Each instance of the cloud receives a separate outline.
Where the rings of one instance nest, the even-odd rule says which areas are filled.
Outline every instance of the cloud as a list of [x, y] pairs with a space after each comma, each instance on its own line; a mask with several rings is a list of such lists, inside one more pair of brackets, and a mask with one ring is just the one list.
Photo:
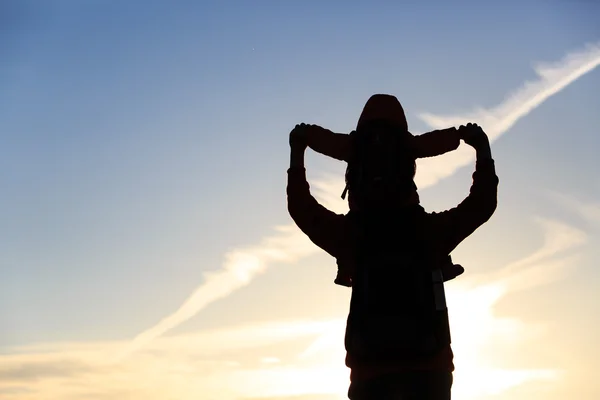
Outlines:
[[208, 305], [217, 300], [226, 297], [234, 291], [249, 284], [252, 279], [265, 271], [270, 262], [293, 262], [318, 250], [307, 237], [293, 225], [276, 227], [278, 234], [264, 239], [261, 243], [255, 246], [241, 249], [235, 249], [226, 254], [224, 264], [221, 270], [206, 273], [205, 282], [199, 286], [177, 310], [164, 318], [154, 326], [138, 334], [116, 358], [119, 360], [170, 330], [191, 318]]
[[[176, 311], [162, 319], [154, 326], [137, 335], [120, 355], [120, 359], [191, 318], [209, 304], [230, 294], [234, 291], [248, 284], [257, 275], [264, 272], [270, 263], [276, 261], [293, 262], [318, 250], [294, 225], [278, 227], [279, 234], [266, 239], [256, 246], [246, 249], [234, 250], [227, 254], [222, 269], [208, 274], [205, 281]], [[460, 124], [466, 121], [476, 121], [484, 127], [493, 141], [510, 128], [514, 123], [571, 83], [600, 65], [600, 44], [591, 44], [581, 51], [570, 53], [561, 60], [553, 64], [540, 64], [534, 68], [540, 79], [533, 82], [526, 82], [523, 87], [511, 94], [499, 105], [491, 109], [481, 109], [463, 116], [439, 116], [424, 112], [419, 116], [434, 129]], [[473, 152], [462, 145], [457, 151], [448, 154], [443, 157], [420, 160], [416, 181], [421, 189], [436, 183], [441, 179], [452, 175], [457, 169], [466, 164], [473, 158]], [[332, 210], [340, 213], [347, 211], [347, 204], [339, 198], [343, 185], [342, 180], [327, 174], [322, 179], [313, 181], [316, 197]]]
[[590, 72], [600, 65], [600, 42], [588, 44], [582, 49], [569, 53], [560, 60], [552, 63], [539, 63], [533, 66], [539, 80], [526, 82], [522, 87], [508, 95], [502, 103], [490, 109], [480, 109], [461, 115], [442, 116], [429, 113], [421, 113], [420, 118], [434, 128], [439, 129], [462, 124], [466, 122], [476, 121], [485, 127], [486, 131], [493, 140], [508, 130], [520, 119], [535, 109], [550, 97], [556, 94], [581, 77]]
[[257, 397], [246, 397], [239, 400], [339, 400], [342, 398], [338, 395], [328, 394], [312, 394], [310, 395], [305, 395], [283, 396], [273, 396], [263, 397], [265, 396]]
[[[536, 365], [536, 360], [530, 357], [554, 339], [544, 336], [549, 333], [544, 324], [523, 319], [516, 310], [509, 316], [497, 316], [496, 307], [500, 301], [519, 291], [537, 288], [557, 281], [573, 272], [577, 265], [578, 249], [587, 242], [588, 237], [584, 232], [560, 221], [537, 217], [533, 219], [540, 228], [544, 239], [541, 247], [531, 254], [508, 265], [496, 272], [489, 272], [461, 279], [446, 288], [450, 313], [456, 368], [453, 394], [465, 399], [479, 399], [500, 393], [523, 384], [540, 380], [554, 382], [564, 376], [564, 371], [555, 367], [533, 368], [512, 368], [508, 366], [499, 369], [498, 364], [506, 364], [507, 358], [512, 364]], [[560, 368], [568, 368], [563, 363]]]
[[[11, 349], [11, 354], [0, 354], [0, 392], [6, 400], [26, 400], [43, 398], [64, 400], [89, 399], [141, 398], [155, 400], [167, 398], [217, 400], [294, 400], [315, 399], [332, 400], [345, 398], [349, 375], [343, 364], [343, 333], [346, 318], [329, 320], [282, 320], [157, 337], [116, 364], [107, 363], [107, 355], [131, 343], [125, 342], [94, 342], [37, 344]], [[547, 283], [548, 266], [555, 262], [565, 272], [567, 259], [587, 238], [582, 232], [559, 221], [542, 218], [535, 218], [544, 239], [542, 245], [530, 255], [508, 265], [496, 274], [490, 273], [474, 278], [457, 281], [448, 288], [456, 366], [453, 396], [462, 399], [481, 399], [536, 381], [551, 382], [561, 377], [561, 371], [553, 368], [528, 367], [536, 362], [528, 358], [530, 351], [549, 343], [538, 326], [514, 316], [508, 317], [498, 316], [494, 310], [500, 300], [523, 288], [523, 280], [531, 288]], [[497, 361], [507, 351], [517, 352], [527, 359], [525, 367], [513, 368], [511, 364], [499, 368]], [[302, 344], [291, 358], [286, 354], [294, 341]]]
[[547, 192], [549, 198], [558, 204], [572, 212], [585, 221], [587, 226], [594, 227], [600, 227], [600, 203], [581, 200], [574, 196], [554, 191]]
[[[582, 231], [562, 221], [534, 216], [533, 222], [537, 224], [543, 240], [539, 248], [528, 255], [507, 265], [499, 270], [462, 278], [446, 288], [450, 313], [456, 368], [453, 395], [462, 399], [483, 399], [526, 384], [540, 381], [549, 387], [564, 376], [564, 371], [553, 366], [538, 367], [540, 361], [530, 357], [550, 342], [545, 324], [530, 321], [520, 316], [518, 310], [508, 316], [497, 315], [497, 306], [501, 301], [520, 291], [537, 288], [557, 282], [563, 277], [576, 272], [578, 252], [588, 240], [588, 236]], [[345, 319], [331, 320], [328, 327], [299, 353], [296, 359], [296, 366], [330, 365], [332, 360], [344, 360], [344, 351], [342, 342], [345, 326]], [[505, 356], [510, 353], [515, 355], [507, 358], [513, 362], [507, 364]]]
[[0, 380], [27, 381], [43, 379], [49, 377], [70, 377], [87, 372], [90, 369], [88, 365], [81, 363], [68, 360], [62, 360], [59, 362], [47, 362], [25, 363], [9, 366], [2, 366], [0, 363]]
[[[585, 46], [582, 50], [571, 52], [556, 63], [540, 63], [533, 67], [538, 76], [538, 80], [525, 82], [523, 86], [511, 93], [497, 106], [487, 109], [479, 109], [459, 115], [438, 115], [430, 113], [420, 113], [419, 117], [433, 129], [441, 129], [474, 121], [484, 128], [492, 142], [508, 131], [515, 123], [539, 106], [546, 100], [600, 65], [600, 42]], [[419, 189], [427, 188], [452, 175], [460, 168], [474, 160], [474, 151], [469, 146], [460, 146], [457, 150], [436, 158], [418, 159], [416, 182]], [[348, 211], [347, 203], [339, 197], [344, 187], [343, 178], [324, 172], [318, 180], [314, 180], [312, 184], [322, 204], [332, 210], [341, 213]], [[600, 220], [600, 208], [589, 210], [591, 217]]]
[[[484, 128], [492, 142], [508, 131], [516, 122], [539, 106], [545, 101], [581, 77], [590, 72], [600, 65], [600, 42], [586, 45], [583, 49], [568, 54], [559, 61], [554, 63], [540, 63], [534, 66], [534, 70], [538, 76], [538, 80], [525, 82], [522, 87], [508, 95], [502, 103], [489, 109], [480, 109], [460, 115], [437, 115], [430, 113], [423, 112], [418, 116], [433, 129], [440, 129], [463, 124], [474, 121]], [[419, 165], [417, 179], [417, 185], [421, 188], [433, 185], [440, 180], [451, 175], [459, 168], [468, 164], [474, 157], [473, 151], [465, 146], [461, 146], [457, 150], [442, 157], [419, 160]]]
[[[243, 397], [282, 396], [293, 394], [293, 379], [307, 380], [297, 385], [296, 395], [319, 393], [318, 380], [331, 370], [312, 370], [313, 365], [297, 366], [285, 360], [286, 347], [298, 340], [303, 341], [322, 334], [331, 326], [331, 321], [299, 320], [284, 320], [209, 330], [158, 338], [116, 364], [107, 363], [107, 355], [127, 344], [123, 342], [88, 342], [29, 345], [11, 349], [11, 354], [0, 354], [0, 391], [2, 399], [89, 399], [142, 398], [152, 400], [170, 398], [235, 400]], [[253, 363], [257, 349], [264, 351], [263, 363]], [[344, 378], [345, 370], [332, 371]], [[270, 379], [279, 379], [280, 384], [272, 385]], [[324, 393], [331, 392], [333, 385], [329, 384]], [[316, 383], [312, 386], [306, 383], [314, 379]]]
[[[571, 252], [588, 242], [588, 237], [586, 233], [574, 227], [555, 220], [538, 217], [533, 219], [542, 230], [544, 235], [544, 245], [530, 256], [510, 264], [499, 271], [496, 275], [500, 279], [514, 290], [521, 290], [560, 279], [564, 275], [563, 266], [576, 265], [575, 259], [580, 256]], [[537, 267], [544, 270], [537, 271]]]

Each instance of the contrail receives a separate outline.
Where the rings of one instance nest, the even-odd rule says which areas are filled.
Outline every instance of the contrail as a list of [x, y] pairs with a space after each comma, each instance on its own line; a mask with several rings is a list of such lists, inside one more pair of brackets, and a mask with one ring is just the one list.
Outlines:
[[[246, 249], [235, 250], [227, 254], [222, 269], [208, 274], [204, 283], [175, 311], [161, 320], [154, 326], [136, 336], [126, 347], [117, 359], [121, 359], [156, 338], [191, 318], [208, 305], [217, 300], [225, 297], [241, 287], [248, 285], [257, 274], [263, 273], [271, 261], [282, 261], [293, 262], [319, 250], [293, 225], [278, 227], [279, 234], [265, 239], [257, 246]], [[495, 140], [513, 126], [516, 122], [552, 96], [579, 78], [600, 65], [600, 42], [588, 46], [583, 50], [570, 53], [558, 62], [551, 64], [538, 65], [535, 69], [539, 80], [526, 82], [523, 87], [508, 96], [504, 102], [491, 109], [483, 109], [461, 116], [438, 116], [427, 113], [420, 114], [420, 118], [435, 129], [459, 125], [469, 121], [477, 122], [486, 130], [491, 140]], [[420, 188], [430, 186], [449, 176], [472, 159], [474, 154], [463, 147], [438, 159], [420, 160], [417, 182]], [[339, 197], [339, 185], [322, 181], [313, 184], [321, 194], [332, 200], [327, 202], [331, 209], [338, 210], [348, 206], [342, 201], [337, 199], [334, 205], [333, 200]]]
[[205, 282], [199, 286], [177, 310], [160, 321], [154, 326], [138, 334], [123, 350], [114, 361], [119, 361], [144, 345], [191, 318], [208, 305], [219, 299], [226, 297], [236, 290], [249, 284], [252, 279], [266, 270], [269, 262], [292, 262], [318, 251], [315, 245], [298, 229], [293, 225], [276, 227], [278, 234], [264, 239], [257, 246], [233, 250], [226, 254], [222, 269], [205, 274]]
[[[535, 65], [534, 70], [540, 79], [528, 81], [520, 88], [507, 96], [503, 102], [495, 107], [488, 109], [479, 109], [463, 115], [451, 115], [445, 116], [428, 113], [422, 113], [418, 116], [433, 129], [440, 129], [472, 122], [478, 123], [487, 133], [492, 142], [510, 129], [518, 120], [527, 115], [545, 101], [581, 77], [590, 72], [600, 65], [600, 41], [592, 44], [588, 44], [584, 49], [569, 53], [558, 62]], [[419, 160], [418, 174], [416, 178], [419, 188], [430, 186], [451, 175], [459, 168], [466, 165], [472, 160], [474, 155], [470, 148], [462, 147], [442, 157]]]

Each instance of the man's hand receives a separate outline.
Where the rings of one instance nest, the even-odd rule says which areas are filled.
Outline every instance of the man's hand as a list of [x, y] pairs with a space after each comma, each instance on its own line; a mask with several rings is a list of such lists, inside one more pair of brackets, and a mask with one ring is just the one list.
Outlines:
[[477, 150], [482, 149], [489, 145], [489, 140], [486, 134], [481, 127], [476, 124], [468, 123], [466, 126], [462, 125], [458, 128], [460, 138], [466, 143], [471, 146]]
[[290, 133], [289, 138], [290, 147], [295, 150], [305, 150], [308, 145], [308, 126], [303, 123], [302, 124], [296, 125]]
[[492, 158], [490, 145], [489, 140], [483, 129], [476, 124], [469, 123], [465, 126], [459, 126], [459, 134], [460, 138], [475, 149], [477, 154], [477, 160], [484, 160]]
[[305, 124], [299, 124], [290, 132], [289, 139], [290, 146], [291, 150], [290, 159], [290, 168], [304, 168], [304, 154], [308, 144], [308, 138], [306, 126]]

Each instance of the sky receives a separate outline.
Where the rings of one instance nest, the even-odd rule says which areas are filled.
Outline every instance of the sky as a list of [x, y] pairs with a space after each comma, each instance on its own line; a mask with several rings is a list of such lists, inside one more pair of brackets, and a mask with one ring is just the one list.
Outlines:
[[[0, 2], [0, 360], [0, 400], [103, 399], [339, 400], [346, 398], [350, 370], [344, 366], [343, 335], [351, 290], [334, 284], [336, 261], [315, 247], [294, 225], [287, 212], [285, 192], [289, 156], [288, 133], [298, 122], [314, 123], [343, 134], [353, 130], [366, 99], [376, 92], [396, 95], [405, 107], [410, 130], [415, 134], [471, 122], [479, 123], [490, 137], [499, 180], [498, 207], [493, 217], [452, 253], [467, 272], [446, 285], [456, 367], [453, 394], [454, 399], [599, 399], [600, 275], [600, 181], [597, 177], [600, 115], [600, 3], [584, 0], [458, 1], [354, 2], [211, 1], [9, 0]], [[469, 193], [475, 153], [463, 143], [456, 152], [417, 162], [417, 181], [422, 205], [430, 212], [454, 207]], [[313, 195], [328, 208], [343, 214], [344, 164], [307, 151], [307, 172]]]

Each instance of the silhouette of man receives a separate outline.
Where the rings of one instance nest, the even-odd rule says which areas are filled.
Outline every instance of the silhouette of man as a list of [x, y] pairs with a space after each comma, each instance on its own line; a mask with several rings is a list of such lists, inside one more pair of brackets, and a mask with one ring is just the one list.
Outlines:
[[[383, 399], [418, 399], [445, 400], [450, 398], [454, 367], [445, 302], [440, 269], [456, 246], [490, 218], [496, 209], [498, 180], [487, 136], [478, 125], [469, 124], [457, 130], [460, 138], [476, 150], [477, 160], [470, 193], [458, 206], [440, 213], [428, 213], [419, 205], [413, 180], [415, 172], [415, 154], [410, 149], [410, 135], [398, 135], [400, 146], [394, 147], [394, 184], [380, 183], [377, 176], [383, 173], [375, 167], [359, 168], [350, 159], [346, 176], [351, 211], [345, 215], [334, 213], [319, 204], [311, 194], [304, 166], [304, 153], [309, 143], [306, 126], [297, 126], [290, 134], [291, 155], [287, 191], [289, 213], [300, 229], [319, 247], [337, 259], [338, 267], [350, 274], [352, 281], [352, 295], [345, 336], [346, 364], [351, 370], [348, 397], [352, 400]], [[365, 122], [371, 130], [396, 131], [401, 128], [391, 117], [385, 125], [386, 115], [397, 115], [392, 108]]]

